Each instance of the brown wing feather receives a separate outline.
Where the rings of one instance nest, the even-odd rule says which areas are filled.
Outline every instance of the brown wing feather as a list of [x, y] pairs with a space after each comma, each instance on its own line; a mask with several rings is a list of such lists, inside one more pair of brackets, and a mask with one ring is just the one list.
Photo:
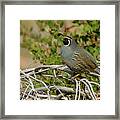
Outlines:
[[97, 66], [97, 65], [94, 59], [91, 54], [90, 54], [86, 51], [83, 49], [82, 49], [79, 51], [74, 52], [72, 59], [73, 57], [72, 61], [73, 60], [75, 64], [73, 65], [78, 69], [82, 69], [84, 71], [94, 71], [94, 70]]

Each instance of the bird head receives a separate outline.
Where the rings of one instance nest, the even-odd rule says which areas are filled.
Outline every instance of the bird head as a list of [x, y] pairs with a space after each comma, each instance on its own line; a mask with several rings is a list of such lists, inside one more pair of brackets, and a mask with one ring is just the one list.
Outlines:
[[63, 36], [63, 41], [64, 47], [69, 47], [76, 48], [77, 46], [77, 41], [73, 39], [69, 36], [65, 36], [64, 34], [60, 33], [59, 32], [58, 36]]
[[66, 36], [65, 38], [64, 36], [63, 43], [65, 47], [66, 45], [66, 47], [71, 45], [72, 41], [72, 38], [68, 36]]
[[63, 40], [64, 47], [71, 47], [72, 49], [76, 49], [77, 45], [78, 47], [77, 41], [76, 41], [70, 37], [69, 36], [65, 36]]
[[74, 50], [75, 52], [77, 48], [78, 50], [78, 45], [76, 41], [70, 37], [68, 36], [62, 35], [63, 37], [63, 44], [64, 44], [61, 49], [61, 54], [64, 59], [67, 58], [71, 57], [74, 52]]

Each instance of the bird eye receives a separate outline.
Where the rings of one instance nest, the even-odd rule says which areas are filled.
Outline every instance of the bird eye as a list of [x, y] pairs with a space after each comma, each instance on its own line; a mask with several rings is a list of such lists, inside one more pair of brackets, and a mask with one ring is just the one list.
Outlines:
[[69, 46], [71, 44], [71, 40], [67, 38], [66, 39], [65, 37], [63, 42], [65, 46]]

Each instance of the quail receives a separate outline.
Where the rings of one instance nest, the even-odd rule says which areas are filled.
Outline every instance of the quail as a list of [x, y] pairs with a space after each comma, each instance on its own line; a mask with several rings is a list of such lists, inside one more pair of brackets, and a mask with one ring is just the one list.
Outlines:
[[87, 72], [91, 72], [95, 73], [100, 74], [100, 69], [99, 69], [95, 59], [94, 58], [88, 51], [83, 48], [80, 47], [75, 40], [68, 36], [64, 36], [64, 38], [63, 42], [64, 46], [61, 49], [61, 55], [65, 64], [70, 68], [70, 70], [74, 72], [74, 73]]

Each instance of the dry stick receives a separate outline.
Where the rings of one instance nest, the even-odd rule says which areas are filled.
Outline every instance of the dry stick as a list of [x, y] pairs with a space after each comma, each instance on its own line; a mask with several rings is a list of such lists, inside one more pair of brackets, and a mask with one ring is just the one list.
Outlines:
[[[30, 83], [28, 79], [28, 78], [25, 77], [25, 74], [23, 78], [23, 75], [20, 75], [21, 79], [21, 81], [27, 81], [24, 83]], [[21, 78], [21, 76], [22, 76], [22, 77]]]
[[28, 85], [23, 93], [22, 99], [24, 99], [26, 93], [30, 85]]
[[31, 98], [33, 98], [33, 100], [37, 100], [35, 96], [31, 95], [28, 96]]
[[29, 80], [33, 91], [35, 91], [34, 85], [33, 84], [31, 78], [30, 77], [28, 78]]
[[58, 87], [54, 85], [55, 88], [59, 91], [61, 95], [65, 98], [65, 97], [59, 88], [56, 88]]
[[[54, 99], [58, 100], [56, 99], [60, 100], [58, 99], [62, 96], [58, 95], [59, 96], [55, 95], [51, 95], [52, 100], [53, 99]], [[39, 94], [38, 97], [43, 98], [43, 99], [48, 98], [48, 95], [43, 95]]]
[[53, 84], [54, 83], [56, 78], [56, 73], [54, 68], [53, 72], [54, 78]]
[[[36, 74], [38, 74], [50, 70], [50, 69], [57, 69], [58, 70], [64, 71], [66, 68], [69, 68], [66, 66], [65, 65], [41, 65], [42, 66], [36, 67], [36, 68], [26, 69], [26, 70], [23, 70], [24, 73], [29, 73], [29, 75], [33, 75], [33, 70], [35, 72], [36, 71]], [[37, 70], [37, 71], [36, 71]]]
[[95, 93], [90, 82], [88, 81], [90, 80], [84, 79], [89, 85], [91, 89], [91, 91], [93, 94], [96, 100], [96, 98]]
[[[68, 94], [71, 93], [75, 93], [74, 89], [72, 88], [59, 86], [56, 86], [58, 89], [65, 93], [67, 92]], [[54, 86], [50, 86], [49, 88], [54, 88]]]
[[46, 68], [48, 69], [38, 71], [41, 72], [43, 72], [47, 70], [49, 69], [47, 68], [51, 69], [50, 68], [54, 69], [59, 68], [65, 66], [63, 65], [41, 65], [35, 68], [32, 68], [24, 70], [21, 70], [26, 73], [27, 72], [28, 73], [39, 69]]
[[35, 73], [40, 73], [50, 70], [50, 68], [46, 68], [46, 69], [41, 70], [43, 69], [41, 69], [37, 72]]
[[87, 86], [85, 86], [85, 92], [87, 96], [91, 99], [91, 96], [90, 91], [89, 91]]
[[55, 69], [53, 69], [53, 73], [55, 78], [57, 78]]
[[22, 82], [24, 81], [20, 81], [20, 83], [25, 85], [26, 86], [30, 84], [30, 82], [29, 81], [25, 82], [27, 81]]
[[95, 91], [94, 93], [91, 83], [86, 79], [83, 80], [87, 82], [85, 83], [88, 83], [90, 87], [92, 93], [96, 101]]
[[26, 76], [26, 77], [29, 81], [31, 85], [33, 91], [35, 91], [34, 84], [33, 86], [32, 80], [31, 80], [29, 75], [24, 73], [23, 71], [20, 71], [22, 74]]
[[[30, 86], [31, 88], [30, 81], [26, 78], [23, 79], [27, 81], [24, 81], [25, 86], [27, 87], [29, 84], [29, 88]], [[22, 80], [21, 83], [23, 82]], [[27, 88], [27, 90], [28, 90], [28, 89]]]
[[80, 87], [80, 81], [78, 81], [78, 88], [79, 86], [78, 90], [79, 89], [78, 93], [79, 91], [78, 100], [80, 100], [81, 88], [80, 89], [81, 85]]
[[95, 100], [95, 99], [91, 91], [89, 86], [88, 85], [85, 81], [80, 81], [84, 83], [89, 91], [90, 94], [93, 100]]
[[41, 65], [37, 68], [59, 68], [64, 66], [66, 65]]
[[38, 79], [31, 76], [30, 77], [38, 82], [41, 82], [47, 89], [48, 98], [50, 101], [50, 93], [49, 95], [50, 89], [48, 87], [42, 80], [38, 80]]
[[[85, 100], [85, 96], [86, 96], [84, 92], [83, 92], [82, 96], [83, 94], [83, 100]], [[82, 91], [81, 92], [82, 94]]]
[[[67, 80], [71, 81], [72, 80], [68, 78], [63, 76], [60, 74], [61, 75], [56, 75], [59, 80], [58, 76], [59, 77], [60, 77], [66, 80]], [[49, 75], [43, 74], [42, 76], [46, 77], [50, 77], [53, 78], [55, 76], [53, 75]], [[64, 84], [64, 83], [63, 82], [63, 84]]]
[[28, 96], [29, 98], [31, 91], [32, 93], [32, 88], [27, 95], [26, 99], [28, 99]]
[[66, 80], [71, 81], [72, 81], [72, 79], [65, 77], [61, 75], [58, 75], [58, 77], [61, 77]]
[[36, 75], [35, 71], [33, 71], [33, 74], [35, 78], [37, 78]]
[[86, 79], [81, 79], [80, 81], [84, 83], [88, 89], [92, 98], [92, 99], [96, 100], [96, 97], [92, 88], [92, 86], [88, 80]]
[[39, 94], [38, 94], [36, 90], [36, 100], [38, 100], [38, 98], [37, 98]]
[[[53, 70], [54, 78], [59, 80], [57, 77], [55, 69]], [[60, 93], [63, 97], [64, 97], [64, 96], [60, 89], [58, 88], [54, 85], [54, 86]], [[62, 80], [61, 82], [63, 83]]]
[[[26, 98], [27, 100], [28, 98], [29, 97], [31, 92], [34, 91], [35, 91], [35, 89], [31, 79], [30, 79], [29, 75], [25, 76], [28, 77], [26, 78], [30, 80], [28, 81], [31, 85], [31, 89], [32, 88], [29, 92]], [[29, 84], [29, 86], [30, 86], [30, 85]]]
[[20, 72], [23, 74], [28, 78], [29, 77], [38, 82], [41, 82], [47, 89], [47, 93], [49, 97], [47, 98], [50, 99], [50, 96], [49, 91], [50, 91], [48, 87], [42, 80], [37, 80], [39, 79], [32, 77], [34, 76], [28, 75], [27, 75], [22, 71]]
[[[31, 90], [35, 91], [35, 89], [33, 83], [32, 83], [31, 79], [28, 78], [26, 79], [26, 78], [24, 78], [27, 81], [26, 83], [29, 85], [26, 85], [27, 86], [24, 92], [22, 97], [24, 99], [24, 97], [26, 92], [30, 86], [31, 86], [32, 89]], [[29, 79], [29, 80], [28, 79]]]
[[78, 82], [75, 78], [76, 85], [76, 89], [75, 100], [77, 100], [78, 88]]
[[[77, 94], [75, 95], [75, 100], [80, 100], [81, 88], [80, 88], [80, 81], [75, 80], [76, 81], [76, 92]], [[77, 96], [78, 96], [78, 99], [77, 99]], [[78, 94], [78, 95], [77, 95]]]
[[37, 82], [41, 82], [47, 89], [48, 87], [42, 80], [38, 80], [38, 79], [33, 77], [33, 76], [25, 74], [22, 70], [21, 73], [25, 75], [25, 77], [29, 78], [29, 77], [37, 81]]
[[[69, 93], [75, 94], [75, 92], [73, 88], [65, 87], [61, 86], [57, 86], [55, 85], [62, 93], [66, 93], [71, 94]], [[46, 87], [41, 87], [39, 88], [35, 88], [36, 91], [46, 91]], [[53, 84], [52, 86], [49, 86], [49, 89], [55, 88]], [[29, 90], [28, 89], [28, 91], [29, 91]], [[83, 93], [82, 92], [82, 94], [83, 94]]]
[[[64, 70], [67, 66], [61, 65], [42, 65], [42, 66], [35, 68], [28, 70], [30, 69], [25, 70], [24, 69], [25, 73], [30, 73], [28, 74], [33, 75], [33, 72], [32, 71], [36, 72], [34, 71], [37, 70], [36, 73], [37, 74], [42, 73], [51, 69], [54, 69], [52, 70], [56, 69], [60, 70]], [[40, 70], [39, 71], [39, 69], [40, 69]]]
[[96, 73], [92, 72], [90, 72], [90, 75], [96, 76], [100, 77], [100, 75]]
[[50, 77], [53, 78], [54, 76], [53, 75], [49, 75], [43, 74], [42, 76], [46, 77]]
[[[30, 69], [23, 70], [23, 72], [25, 72], [25, 73], [29, 73], [36, 70], [39, 70], [38, 72], [36, 72], [36, 75], [37, 73], [42, 73], [42, 72], [48, 71], [49, 69], [58, 69], [58, 70], [61, 70], [63, 71], [68, 68], [68, 67], [64, 65], [41, 65], [35, 68], [30, 68]], [[92, 72], [90, 72], [90, 75], [98, 76], [99, 77], [100, 75]], [[32, 72], [31, 74], [33, 74]], [[46, 68], [48, 68], [46, 69]], [[40, 70], [39, 69], [40, 69]], [[43, 69], [43, 70], [42, 70]]]
[[[38, 72], [38, 73], [41, 72], [47, 71], [51, 69], [56, 69], [65, 71], [63, 70], [69, 67], [62, 65], [42, 65], [38, 67], [32, 69], [24, 70], [26, 72], [30, 72], [34, 71], [35, 73], [35, 70], [40, 69]], [[100, 76], [97, 74], [91, 73], [91, 75]], [[90, 81], [89, 83], [87, 82], [88, 85], [91, 85]], [[93, 81], [92, 84], [94, 84]], [[98, 84], [96, 83], [95, 83], [96, 85]], [[32, 74], [34, 73], [29, 73]], [[65, 79], [63, 76], [62, 77]], [[91, 86], [89, 87], [91, 88]], [[92, 92], [94, 93], [94, 91]], [[45, 68], [45, 69], [44, 70], [44, 68]], [[46, 70], [46, 68], [47, 68], [47, 69]], [[43, 70], [42, 71], [42, 69], [43, 69]], [[36, 73], [37, 73], [37, 72], [36, 71]], [[42, 82], [42, 81], [41, 80], [41, 82]], [[48, 87], [48, 86], [47, 85], [47, 87]], [[93, 89], [91, 89], [91, 90], [92, 90]], [[93, 94], [93, 95], [94, 95], [95, 94]]]
[[56, 70], [54, 68], [53, 70], [54, 78], [58, 80], [64, 85], [64, 83], [59, 79], [58, 78], [56, 74]]
[[95, 82], [91, 82], [89, 83], [94, 84], [100, 87], [100, 84]]

